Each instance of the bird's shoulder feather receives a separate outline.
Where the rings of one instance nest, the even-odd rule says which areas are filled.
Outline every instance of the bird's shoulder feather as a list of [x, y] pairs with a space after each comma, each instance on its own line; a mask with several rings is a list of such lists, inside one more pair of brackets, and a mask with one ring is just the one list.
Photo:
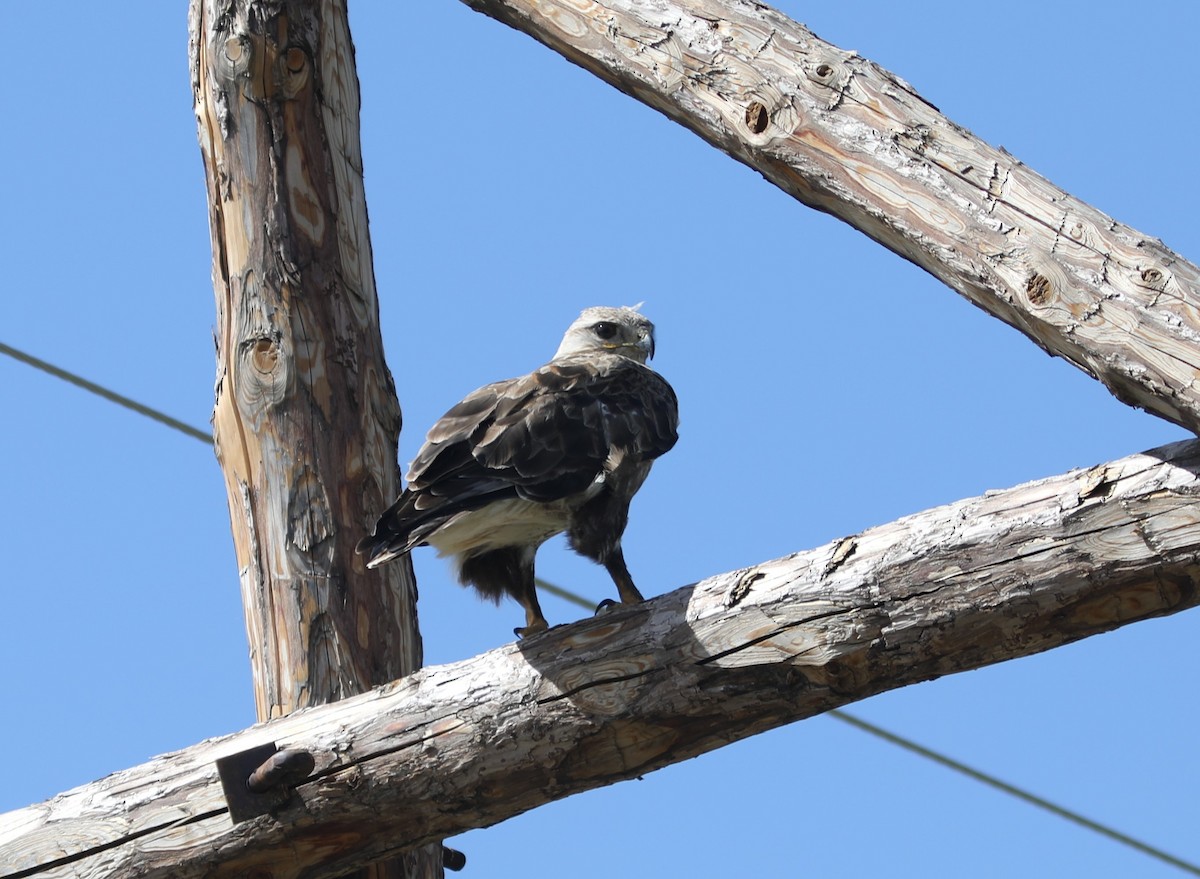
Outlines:
[[484, 386], [466, 397], [435, 424], [409, 470], [409, 486], [438, 492], [437, 484], [450, 479], [501, 479], [517, 487], [519, 495], [539, 500], [557, 499], [586, 488], [601, 470], [614, 447], [648, 461], [669, 450], [675, 443], [678, 417], [676, 396], [668, 383], [649, 368], [617, 354], [592, 354], [561, 357], [526, 375]]

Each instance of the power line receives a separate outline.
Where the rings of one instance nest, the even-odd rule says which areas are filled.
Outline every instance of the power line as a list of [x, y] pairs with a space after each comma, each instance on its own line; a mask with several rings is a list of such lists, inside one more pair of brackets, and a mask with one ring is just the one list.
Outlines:
[[[860, 730], [1027, 803], [1194, 875], [1200, 876], [1200, 866], [1190, 863], [1105, 825], [1101, 824], [980, 770], [976, 769], [840, 709], [832, 709], [823, 713]], [[534, 580], [539, 588], [584, 608], [593, 609], [595, 605], [587, 599], [540, 578]]]
[[[1094, 821], [1038, 796], [875, 725], [839, 709], [831, 709], [826, 714], [869, 734], [916, 754], [995, 789], [1193, 875], [1200, 876], [1200, 866], [1178, 858], [1112, 828]], [[212, 437], [210, 433], [182, 422], [76, 375], [0, 342], [0, 352], [42, 371], [71, 383], [126, 408], [211, 445]], [[594, 609], [594, 603], [579, 595], [538, 577], [535, 584], [547, 592], [589, 610]]]
[[[1194, 875], [1200, 876], [1200, 867], [1178, 858], [1105, 825], [1101, 824], [1043, 798], [871, 723], [840, 709], [830, 709], [825, 714], [890, 743], [1027, 803]], [[580, 596], [540, 578], [535, 578], [537, 587], [584, 608], [593, 609], [595, 604]]]
[[1176, 857], [1107, 826], [1091, 820], [1063, 807], [872, 724], [838, 709], [834, 709], [825, 713], [861, 730], [964, 775], [997, 790], [1010, 795], [1147, 855], [1194, 875], [1200, 876], [1200, 867]]
[[161, 412], [94, 383], [82, 377], [0, 342], [0, 352], [65, 381], [194, 438], [201, 440], [207, 444], [212, 445], [212, 435], [210, 431], [204, 431], [173, 418]]
[[595, 610], [596, 604], [579, 595], [567, 590], [541, 578], [535, 578], [535, 583], [538, 588], [565, 600], [569, 602], [590, 610]]

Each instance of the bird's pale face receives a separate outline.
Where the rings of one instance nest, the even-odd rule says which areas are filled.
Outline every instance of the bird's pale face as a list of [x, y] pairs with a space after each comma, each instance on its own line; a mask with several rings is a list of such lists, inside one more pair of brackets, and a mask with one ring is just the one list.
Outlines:
[[654, 326], [649, 320], [632, 308], [594, 307], [585, 310], [568, 329], [557, 352], [555, 357], [592, 351], [613, 351], [643, 364], [654, 354]]

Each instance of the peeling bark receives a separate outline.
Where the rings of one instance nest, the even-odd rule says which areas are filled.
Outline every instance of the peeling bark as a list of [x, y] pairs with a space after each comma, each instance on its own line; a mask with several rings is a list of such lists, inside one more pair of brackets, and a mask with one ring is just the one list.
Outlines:
[[[190, 54], [195, 106], [208, 185], [217, 313], [217, 376], [213, 434], [227, 487], [260, 721], [349, 696], [408, 674], [422, 664], [411, 566], [402, 563], [367, 572], [353, 548], [373, 518], [398, 491], [397, 445], [401, 414], [383, 357], [363, 185], [358, 126], [359, 93], [344, 2], [192, 1]], [[440, 845], [400, 863], [372, 868], [373, 877], [441, 876]], [[269, 875], [287, 874], [279, 863]]]
[[[568, 625], [459, 663], [428, 668], [366, 694], [292, 715], [161, 758], [0, 818], [0, 854], [26, 876], [203, 877], [255, 875], [325, 877], [472, 828], [488, 826], [558, 798], [644, 774], [749, 736], [892, 688], [1031, 654], [1130, 623], [1200, 605], [1200, 442], [1192, 441], [933, 509], [809, 551], [715, 577], [638, 605]], [[308, 750], [317, 769], [274, 814], [232, 825], [213, 767], [215, 759], [268, 741]]]
[[[252, 643], [268, 645], [255, 685], [268, 723], [161, 758], [0, 818], [0, 855], [23, 876], [334, 876], [465, 830], [492, 824], [560, 797], [629, 778], [889, 689], [1038, 652], [1132, 622], [1200, 605], [1200, 443], [1181, 444], [928, 511], [807, 552], [733, 572], [452, 665], [430, 668], [335, 704], [279, 715], [360, 686], [339, 677], [346, 666], [378, 682], [420, 655], [416, 642], [370, 668], [343, 659], [344, 645], [371, 643], [378, 619], [413, 621], [409, 580], [344, 590], [354, 568], [351, 535], [394, 491], [395, 411], [376, 335], [346, 333], [373, 320], [375, 305], [354, 127], [328, 107], [357, 105], [342, 12], [290, 3], [239, 5], [193, 0], [193, 66], [213, 215], [214, 277], [221, 323], [217, 433], [227, 478]], [[1199, 271], [1164, 247], [1083, 204], [945, 118], [893, 73], [827, 44], [771, 9], [741, 0], [465, 0], [471, 6], [520, 28], [748, 164], [803, 202], [847, 221], [1105, 383], [1119, 398], [1195, 430], [1200, 423], [1196, 383]], [[312, 753], [316, 771], [272, 814], [233, 825], [213, 768], [215, 759], [270, 741]], [[357, 403], [361, 448], [330, 440]]]
[[1116, 221], [1054, 186], [1003, 150], [988, 145], [940, 113], [901, 78], [866, 59], [822, 41], [804, 27], [761, 3], [739, 0], [463, 0], [469, 6], [526, 33], [622, 91], [656, 109], [751, 168], [805, 204], [834, 215], [937, 277], [975, 304], [1018, 329], [1049, 353], [1062, 357], [1100, 381], [1120, 400], [1200, 433], [1200, 270], [1156, 240]]

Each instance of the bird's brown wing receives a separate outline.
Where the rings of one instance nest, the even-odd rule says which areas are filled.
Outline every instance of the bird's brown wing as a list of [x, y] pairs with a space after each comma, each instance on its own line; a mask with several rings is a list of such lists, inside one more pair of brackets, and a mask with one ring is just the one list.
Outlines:
[[451, 516], [504, 498], [519, 497], [548, 503], [584, 491], [601, 474], [614, 452], [650, 461], [669, 450], [677, 440], [677, 398], [667, 382], [650, 369], [617, 354], [592, 354], [556, 359], [529, 375], [481, 387], [451, 409], [431, 428], [408, 473], [408, 488], [381, 518], [374, 536], [363, 541], [359, 550], [375, 558], [390, 557], [416, 546]]
[[550, 502], [583, 491], [601, 474], [614, 451], [642, 460], [651, 460], [671, 449], [677, 438], [677, 400], [668, 383], [653, 371], [622, 356], [589, 354], [552, 361], [523, 380], [523, 393], [498, 403], [492, 421], [473, 438], [472, 456], [490, 474], [501, 475], [515, 486], [519, 497]]

